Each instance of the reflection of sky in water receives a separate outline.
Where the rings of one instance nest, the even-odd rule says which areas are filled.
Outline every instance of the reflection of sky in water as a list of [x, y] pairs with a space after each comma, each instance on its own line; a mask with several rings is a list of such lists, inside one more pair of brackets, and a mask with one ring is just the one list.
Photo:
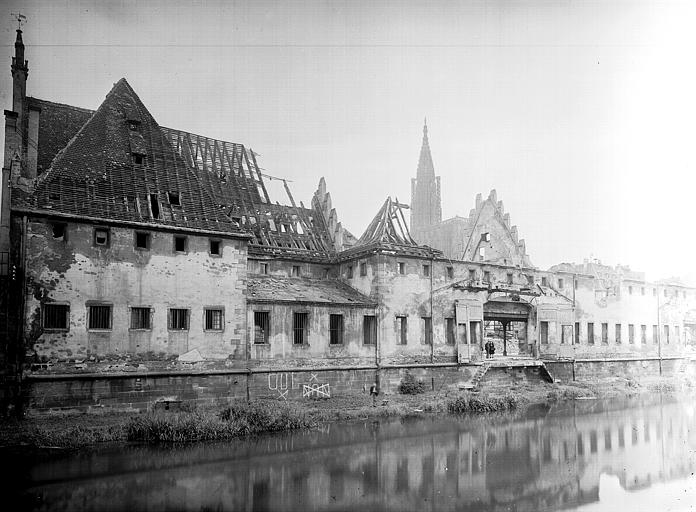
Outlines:
[[696, 433], [693, 406], [676, 403], [645, 405], [638, 403], [588, 401], [562, 404], [521, 417], [456, 418], [452, 416], [396, 419], [327, 425], [318, 430], [266, 436], [232, 442], [171, 447], [129, 446], [76, 454], [61, 454], [39, 460], [8, 460], [9, 467], [17, 468], [9, 487], [19, 491], [26, 508], [37, 510], [370, 510], [466, 511], [609, 510], [665, 510], [658, 504], [675, 496], [688, 485], [688, 492], [676, 504], [681, 506], [696, 498], [693, 479], [684, 480], [695, 470]]
[[693, 512], [696, 508], [696, 475], [690, 475], [684, 479], [662, 483], [657, 483], [648, 488], [635, 491], [627, 491], [621, 487], [618, 477], [601, 473], [599, 480], [599, 502], [587, 505], [574, 509], [578, 512], [606, 512], [623, 510], [629, 512]]

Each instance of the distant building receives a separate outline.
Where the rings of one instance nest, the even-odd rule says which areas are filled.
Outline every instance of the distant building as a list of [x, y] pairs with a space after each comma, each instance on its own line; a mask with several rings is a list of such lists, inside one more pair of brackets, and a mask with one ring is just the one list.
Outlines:
[[[269, 196], [255, 153], [246, 146], [160, 126], [125, 79], [118, 81], [95, 111], [26, 96], [28, 66], [19, 29], [12, 63], [13, 107], [5, 112], [6, 124], [0, 224], [0, 329], [7, 396], [24, 395], [34, 409], [103, 403], [147, 405], [161, 395], [204, 399], [265, 394], [285, 398], [329, 395], [336, 390], [358, 389], [379, 376], [386, 390], [405, 368], [428, 372], [448, 385], [474, 377], [469, 364], [483, 358], [484, 340], [494, 341], [498, 354], [543, 358], [566, 376], [562, 361], [622, 360], [629, 374], [637, 358], [655, 372], [666, 357], [676, 369], [693, 351], [696, 292], [678, 283], [650, 283], [625, 268], [561, 265], [544, 272], [532, 266], [524, 243], [493, 190], [485, 200], [479, 195], [468, 217], [441, 221], [440, 184], [434, 170], [426, 126], [412, 196], [410, 231], [403, 205], [388, 197], [359, 240], [341, 225], [322, 177], [310, 205], [295, 200], [286, 184], [286, 205]], [[73, 380], [93, 382], [89, 387], [67, 385]]]

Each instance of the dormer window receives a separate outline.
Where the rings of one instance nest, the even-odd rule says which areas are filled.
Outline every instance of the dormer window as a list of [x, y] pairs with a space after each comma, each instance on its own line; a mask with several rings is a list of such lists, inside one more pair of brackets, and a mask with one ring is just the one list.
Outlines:
[[180, 196], [179, 192], [168, 192], [168, 198], [170, 205], [175, 206], [181, 206]]
[[137, 165], [142, 165], [144, 161], [144, 158], [142, 154], [134, 153], [132, 155], [133, 163]]

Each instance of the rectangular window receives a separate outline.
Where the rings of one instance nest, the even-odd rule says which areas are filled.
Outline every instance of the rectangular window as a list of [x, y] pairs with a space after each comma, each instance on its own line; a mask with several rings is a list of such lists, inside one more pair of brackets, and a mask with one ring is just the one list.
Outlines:
[[95, 228], [93, 235], [93, 242], [95, 246], [108, 247], [109, 245], [109, 230], [104, 228]]
[[657, 290], [658, 289], [654, 288], [652, 290], [652, 295], [655, 296], [657, 295]]
[[447, 267], [446, 268], [446, 274], [448, 279], [452, 279], [454, 276], [454, 271], [453, 267], [449, 266]]
[[534, 284], [534, 276], [532, 275], [527, 275], [527, 278], [528, 284], [533, 286]]
[[300, 277], [301, 275], [301, 269], [299, 265], [293, 265], [292, 268], [291, 273], [292, 277]]
[[343, 315], [337, 314], [330, 314], [329, 321], [330, 345], [342, 345], [344, 336], [344, 319]]
[[542, 286], [546, 287], [547, 285], [548, 287], [547, 278], [546, 276], [542, 276], [541, 281]]
[[69, 326], [69, 305], [55, 304], [44, 304], [43, 309], [43, 325], [44, 329], [68, 330]]
[[377, 338], [377, 327], [376, 316], [372, 315], [364, 315], [363, 320], [363, 343], [366, 345], [375, 345]]
[[352, 265], [349, 265], [347, 268], [346, 274], [348, 279], [352, 279], [353, 277], [353, 269]]
[[574, 278], [573, 281], [573, 286], [576, 291], [578, 288], [578, 280]]
[[143, 155], [135, 153], [132, 153], [133, 163], [137, 165], [142, 165], [144, 160], [143, 159]]
[[606, 323], [602, 323], [601, 326], [601, 339], [603, 344], [607, 344], [608, 342], [608, 324]]
[[422, 317], [423, 337], [424, 343], [427, 345], [432, 345], [432, 317]]
[[205, 308], [205, 322], [204, 329], [214, 331], [223, 331], [224, 318], [223, 309], [219, 308]]
[[664, 325], [663, 327], [664, 335], [664, 342], [667, 344], [669, 344], [670, 340], [669, 338], [670, 332], [669, 326], [668, 325]]
[[159, 219], [160, 217], [160, 210], [159, 206], [158, 195], [156, 194], [150, 194], [149, 196], [150, 200], [150, 204], [152, 217], [154, 219]]
[[490, 283], [490, 272], [488, 271], [484, 271], [484, 275], [483, 279], [485, 281], [483, 282]]
[[679, 343], [680, 341], [679, 330], [679, 326], [675, 326], [674, 329], [675, 339], [675, 343]]
[[445, 318], [446, 326], [446, 343], [449, 345], [455, 345], [455, 318]]
[[578, 344], [580, 343], [580, 324], [579, 322], [575, 322], [575, 343]]
[[150, 247], [150, 234], [143, 232], [135, 232], [135, 249], [148, 250]]
[[131, 318], [130, 329], [142, 329], [147, 330], [151, 329], [151, 308], [147, 307], [131, 307]]
[[293, 315], [293, 343], [296, 345], [304, 345], [307, 341], [308, 318], [309, 314], [305, 312], [294, 312]]
[[51, 223], [52, 231], [52, 238], [58, 240], [66, 240], [66, 235], [67, 225], [63, 223]]
[[167, 193], [169, 202], [171, 206], [181, 206], [180, 196], [179, 192], [171, 192], [171, 191]]
[[471, 281], [475, 281], [476, 279], [476, 271], [473, 269], [469, 269], [468, 273], [470, 282]]
[[423, 265], [423, 276], [428, 277], [430, 276], [430, 265]]
[[174, 236], [174, 251], [177, 252], [186, 252], [187, 246], [187, 237], [183, 236]]
[[397, 344], [402, 345], [407, 345], [407, 316], [396, 316], [396, 325], [397, 333], [396, 331], [397, 339]]
[[209, 251], [211, 255], [221, 255], [221, 241], [217, 240], [209, 240]]
[[634, 324], [629, 324], [628, 328], [629, 332], [629, 344], [634, 344], [635, 342], [635, 329]]
[[405, 263], [403, 262], [398, 262], [398, 271], [400, 275], [404, 275], [405, 273]]
[[588, 322], [587, 327], [587, 338], [588, 344], [594, 344], [594, 323], [590, 322]]
[[561, 278], [559, 278], [558, 281], [558, 287], [559, 289], [563, 289], [564, 287], [564, 280]]
[[645, 294], [645, 287], [641, 287], [641, 295], [644, 296]]
[[188, 330], [189, 326], [189, 309], [169, 309], [169, 317], [168, 328], [171, 330]]
[[513, 274], [511, 273], [507, 273], [506, 277], [507, 283], [508, 284], [513, 284]]
[[112, 321], [112, 305], [93, 305], [88, 307], [89, 316], [88, 323], [88, 329], [111, 329]]
[[[621, 341], [622, 328], [621, 324], [616, 324], [615, 327], [615, 341], [617, 344], [621, 344], [622, 339]], [[629, 326], [629, 343], [630, 343], [634, 342], [630, 340], [631, 336], [630, 335], [631, 330], [631, 326]]]
[[270, 326], [270, 313], [266, 311], [256, 311], [254, 314], [254, 344], [269, 344]]
[[540, 324], [540, 335], [541, 343], [544, 344], [548, 344], [549, 340], [548, 339], [548, 328], [549, 326], [547, 321], [541, 321]]
[[645, 325], [641, 325], [641, 344], [646, 344], [647, 342], [647, 326]]
[[260, 263], [259, 266], [260, 270], [260, 274], [268, 274], [268, 264], [266, 263]]
[[658, 335], [659, 337], [658, 327], [657, 325], [653, 325], [652, 328], [652, 335], [653, 343], [656, 344], [658, 343]]
[[367, 274], [367, 266], [365, 262], [361, 262], [359, 266], [360, 272], [360, 276], [366, 276]]

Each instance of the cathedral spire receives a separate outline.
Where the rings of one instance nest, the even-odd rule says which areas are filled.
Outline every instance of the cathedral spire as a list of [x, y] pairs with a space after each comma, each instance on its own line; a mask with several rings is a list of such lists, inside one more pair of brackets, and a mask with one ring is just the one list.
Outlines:
[[434, 167], [430, 150], [428, 136], [427, 117], [424, 121], [422, 145], [419, 160], [417, 171], [417, 179], [435, 178]]
[[417, 241], [422, 240], [423, 231], [441, 222], [440, 183], [440, 178], [435, 176], [434, 167], [429, 144], [427, 118], [424, 119], [422, 144], [419, 159], [416, 176], [412, 181], [411, 210], [411, 234]]

